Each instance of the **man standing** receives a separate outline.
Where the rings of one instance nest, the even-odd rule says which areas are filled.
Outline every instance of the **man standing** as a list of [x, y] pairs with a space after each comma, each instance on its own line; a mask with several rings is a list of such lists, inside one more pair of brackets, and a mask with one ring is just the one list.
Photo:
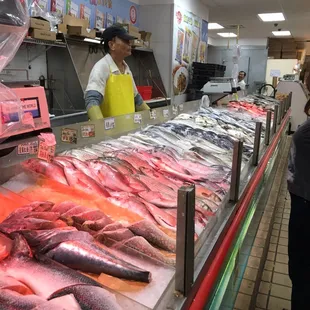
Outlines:
[[[289, 275], [292, 282], [292, 310], [305, 310], [310, 308], [310, 304], [308, 298], [310, 290], [310, 284], [309, 280], [310, 274], [310, 249], [309, 245], [310, 235], [310, 170], [309, 166], [310, 152], [310, 118], [296, 130], [292, 138], [292, 143], [290, 153], [288, 169], [288, 188], [291, 198], [291, 211], [289, 223], [289, 238], [288, 245], [289, 267]], [[310, 99], [305, 106], [305, 112], [309, 117], [310, 107]]]
[[108, 28], [103, 32], [102, 39], [106, 56], [96, 63], [91, 72], [85, 94], [85, 101], [89, 119], [94, 120], [127, 114], [149, 109], [148, 105], [144, 103], [142, 97], [138, 92], [130, 70], [124, 59], [131, 55], [131, 45], [130, 41], [136, 39], [129, 35], [123, 27], [118, 25], [115, 25]]
[[246, 76], [246, 72], [244, 71], [240, 71], [238, 77], [238, 86], [239, 86], [241, 90], [245, 90], [246, 88], [246, 84], [244, 80]]

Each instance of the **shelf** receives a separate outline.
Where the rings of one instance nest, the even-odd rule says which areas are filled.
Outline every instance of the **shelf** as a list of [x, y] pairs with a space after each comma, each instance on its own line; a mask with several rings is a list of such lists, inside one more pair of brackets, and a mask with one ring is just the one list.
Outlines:
[[141, 47], [133, 47], [132, 49], [137, 51], [148, 52], [152, 53], [154, 51], [152, 49]]
[[23, 43], [32, 44], [47, 46], [55, 47], [59, 47], [66, 48], [67, 44], [61, 41], [49, 41], [36, 39], [30, 38], [25, 38], [23, 42]]
[[155, 99], [145, 100], [145, 103], [155, 103], [165, 101], [169, 101], [172, 99], [170, 98], [153, 98]]

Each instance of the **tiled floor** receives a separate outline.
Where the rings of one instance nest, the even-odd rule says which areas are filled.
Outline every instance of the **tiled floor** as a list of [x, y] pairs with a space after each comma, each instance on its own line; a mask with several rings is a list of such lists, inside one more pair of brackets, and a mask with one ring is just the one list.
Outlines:
[[[288, 241], [288, 224], [290, 213], [290, 197], [287, 190], [286, 179], [287, 155], [282, 157], [271, 191], [257, 231], [241, 284], [233, 309], [244, 310], [258, 310], [262, 309], [267, 310], [290, 310], [291, 286], [291, 282], [288, 275], [288, 253], [287, 249]], [[287, 152], [289, 147], [286, 147]]]

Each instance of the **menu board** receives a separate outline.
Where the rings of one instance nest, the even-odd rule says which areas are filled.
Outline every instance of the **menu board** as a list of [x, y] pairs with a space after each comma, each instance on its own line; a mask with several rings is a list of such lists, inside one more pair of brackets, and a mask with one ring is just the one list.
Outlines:
[[193, 62], [206, 62], [208, 31], [208, 22], [203, 20], [197, 16], [185, 10], [178, 6], [175, 6], [174, 13], [173, 53], [172, 68], [173, 95], [178, 96], [183, 95], [186, 91], [189, 83], [190, 75], [190, 69]]

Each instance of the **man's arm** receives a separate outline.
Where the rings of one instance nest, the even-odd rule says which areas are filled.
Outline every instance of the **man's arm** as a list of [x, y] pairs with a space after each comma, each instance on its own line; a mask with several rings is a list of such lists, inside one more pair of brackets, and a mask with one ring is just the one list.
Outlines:
[[90, 120], [96, 120], [104, 118], [100, 108], [100, 106], [101, 102], [102, 104], [103, 98], [102, 94], [97, 91], [93, 90], [88, 90], [90, 91], [86, 91], [85, 96], [85, 101], [87, 113]]
[[92, 70], [89, 79], [85, 94], [85, 104], [88, 115], [90, 120], [95, 120], [102, 119], [103, 115], [101, 111], [100, 106], [103, 101], [107, 79], [109, 78], [109, 68], [106, 68], [98, 63], [97, 63]]

